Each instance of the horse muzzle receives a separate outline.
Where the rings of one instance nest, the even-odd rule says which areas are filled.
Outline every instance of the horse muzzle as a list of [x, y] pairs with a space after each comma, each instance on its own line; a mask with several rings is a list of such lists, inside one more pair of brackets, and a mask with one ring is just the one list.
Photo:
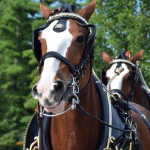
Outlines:
[[63, 95], [65, 92], [66, 91], [66, 87], [63, 81], [61, 80], [56, 80], [53, 84], [52, 86], [51, 84], [51, 88], [41, 88], [39, 87], [39, 83], [35, 84], [32, 89], [31, 93], [33, 98], [38, 100], [42, 106], [48, 109], [56, 107], [61, 103]]

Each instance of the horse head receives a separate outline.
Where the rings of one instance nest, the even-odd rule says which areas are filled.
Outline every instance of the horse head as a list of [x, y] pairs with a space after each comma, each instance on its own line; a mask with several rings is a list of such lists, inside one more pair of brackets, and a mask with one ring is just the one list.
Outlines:
[[113, 91], [121, 94], [125, 97], [121, 97], [124, 99], [126, 98], [130, 99], [132, 95], [133, 97], [133, 92], [136, 80], [137, 80], [137, 68], [136, 63], [142, 56], [143, 52], [141, 49], [138, 53], [131, 57], [130, 58], [129, 53], [121, 53], [118, 57], [114, 59], [106, 53], [104, 52], [102, 52], [102, 57], [104, 61], [108, 64], [109, 64], [109, 66], [105, 72], [104, 71], [102, 79], [105, 84], [109, 82], [115, 75], [118, 68], [122, 67], [122, 69], [123, 71], [118, 74], [112, 81], [109, 88]]
[[[35, 30], [33, 36], [33, 50], [36, 58], [39, 62], [39, 66], [38, 69], [40, 74], [38, 82], [34, 86], [32, 90], [32, 94], [34, 98], [38, 99], [40, 104], [44, 107], [44, 109], [48, 112], [58, 113], [63, 111], [69, 102], [68, 100], [72, 97], [76, 95], [72, 92], [74, 87], [78, 93], [78, 87], [80, 84], [80, 88], [84, 88], [88, 82], [88, 79], [90, 75], [90, 64], [89, 60], [91, 55], [93, 51], [93, 46], [95, 38], [95, 26], [88, 23], [88, 21], [94, 10], [96, 4], [96, 0], [94, 0], [84, 8], [76, 12], [75, 11], [74, 5], [68, 5], [65, 7], [52, 11], [46, 7], [43, 3], [40, 3], [40, 8], [43, 15], [47, 21], [45, 26]], [[73, 85], [73, 81], [75, 81], [76, 86]]]

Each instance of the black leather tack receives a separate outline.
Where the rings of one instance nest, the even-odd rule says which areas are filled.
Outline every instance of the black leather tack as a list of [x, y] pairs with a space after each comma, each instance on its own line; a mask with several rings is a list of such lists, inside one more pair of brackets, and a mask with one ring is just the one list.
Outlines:
[[53, 30], [56, 32], [61, 32], [65, 30], [66, 28], [66, 21], [68, 20], [64, 19], [60, 19], [57, 24], [53, 27]]

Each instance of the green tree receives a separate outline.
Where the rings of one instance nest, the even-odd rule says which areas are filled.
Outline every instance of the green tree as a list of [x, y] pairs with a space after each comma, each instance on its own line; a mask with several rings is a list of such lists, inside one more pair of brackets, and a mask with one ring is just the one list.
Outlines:
[[95, 53], [94, 66], [97, 73], [100, 74], [101, 70], [104, 66], [108, 66], [103, 61], [101, 56], [101, 52], [104, 51], [108, 53], [113, 57], [117, 56], [121, 51], [130, 51], [132, 55], [136, 54], [140, 49], [144, 49], [144, 54], [140, 63], [141, 65], [143, 74], [148, 85], [150, 86], [150, 41], [150, 25], [149, 27], [150, 21], [150, 15], [149, 11], [150, 7], [150, 1], [148, 0], [133, 0], [135, 1], [127, 0], [99, 0], [101, 1], [97, 1], [97, 8], [95, 12], [95, 13], [91, 19], [91, 23], [95, 24], [97, 27], [97, 37], [95, 49], [96, 51]]
[[[37, 103], [31, 96], [31, 89], [33, 85], [37, 80], [38, 77], [36, 67], [37, 63], [34, 57], [32, 50], [32, 30], [37, 28], [42, 25], [46, 22], [42, 16], [40, 12], [39, 5], [39, 1], [26, 0], [22, 1], [18, 0], [2, 0], [0, 3], [0, 10], [2, 13], [0, 17], [0, 61], [1, 65], [0, 78], [1, 84], [0, 88], [1, 92], [1, 101], [0, 110], [1, 114], [0, 129], [0, 149], [4, 150], [7, 149], [12, 150], [16, 150], [22, 149], [22, 142], [25, 130], [28, 122], [30, 118], [33, 113]], [[44, 2], [51, 8], [53, 9], [60, 7], [61, 4], [65, 4], [67, 1], [59, 1], [57, 2], [48, 0]], [[75, 1], [71, 1], [71, 3], [75, 3]]]
[[0, 75], [1, 85], [0, 89], [1, 93], [1, 101], [0, 110], [1, 114], [0, 129], [0, 149], [14, 149], [14, 150], [18, 149], [22, 149], [22, 144], [20, 147], [17, 142], [22, 139], [28, 121], [30, 116], [29, 115], [33, 110], [33, 106], [34, 101], [31, 101], [30, 105], [25, 101], [31, 99], [29, 95], [30, 91], [31, 78], [33, 78], [33, 73], [32, 71], [35, 66], [36, 62], [35, 62], [31, 48], [32, 30], [32, 25], [34, 14], [36, 14], [38, 9], [36, 3], [28, 0], [21, 1], [19, 0], [2, 0], [0, 3], [0, 10], [1, 14], [0, 19], [0, 58], [1, 68]]

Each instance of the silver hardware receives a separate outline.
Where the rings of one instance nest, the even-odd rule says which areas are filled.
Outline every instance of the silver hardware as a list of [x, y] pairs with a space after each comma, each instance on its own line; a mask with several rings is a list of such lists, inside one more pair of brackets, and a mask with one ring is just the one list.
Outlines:
[[70, 110], [74, 110], [76, 108], [76, 104], [79, 104], [80, 102], [79, 97], [76, 95], [79, 93], [79, 89], [78, 82], [75, 80], [77, 79], [72, 76], [72, 91], [73, 89], [72, 93], [73, 97], [72, 99], [72, 103], [70, 107], [66, 110], [60, 113], [54, 114], [49, 115], [44, 113], [43, 111], [40, 111], [41, 115], [40, 113], [41, 117], [43, 114], [43, 116], [52, 117], [58, 116], [63, 114], [69, 111]]
[[59, 29], [63, 28], [63, 24], [55, 24], [57, 25], [53, 28], [58, 29]]
[[118, 75], [120, 75], [120, 73], [124, 71], [124, 68], [122, 67], [117, 68], [115, 69], [115, 73]]
[[72, 76], [73, 80], [72, 85], [73, 89], [73, 93], [72, 104], [72, 109], [75, 109], [76, 108], [76, 104], [79, 104], [80, 102], [80, 101], [77, 95], [79, 92], [79, 87], [77, 82], [75, 78], [73, 77]]

